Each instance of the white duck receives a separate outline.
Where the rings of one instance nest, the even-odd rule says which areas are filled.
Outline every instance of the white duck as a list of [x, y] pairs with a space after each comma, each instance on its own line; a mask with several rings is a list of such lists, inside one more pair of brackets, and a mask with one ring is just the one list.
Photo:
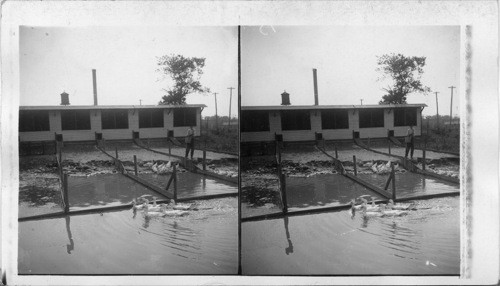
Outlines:
[[398, 210], [386, 210], [385, 206], [382, 206], [381, 209], [381, 213], [385, 215], [386, 216], [400, 216], [408, 214], [408, 211]]
[[387, 173], [391, 171], [390, 167], [391, 163], [391, 161], [387, 161], [389, 162], [386, 164], [381, 163], [377, 168], [378, 169], [377, 172], [378, 173], [382, 174]]
[[362, 210], [362, 215], [365, 217], [381, 217], [385, 216], [385, 214], [381, 212], [367, 211], [367, 207], [365, 203], [364, 204], [363, 202], [361, 212]]
[[175, 210], [186, 210], [184, 211], [191, 210], [195, 210], [195, 204], [177, 204], [172, 198], [171, 202], [172, 208]]
[[361, 198], [362, 202], [363, 200], [362, 206], [365, 205], [366, 209], [366, 211], [371, 212], [376, 212], [380, 211], [380, 207], [376, 205], [373, 198], [372, 199], [372, 204], [370, 205], [368, 205], [368, 201], [364, 198]]
[[158, 167], [158, 172], [159, 174], [163, 174], [167, 173], [172, 172], [171, 164], [170, 160], [169, 162], [163, 164]]
[[149, 205], [148, 203], [148, 210], [154, 212], [156, 212], [161, 211], [162, 205], [157, 205], [156, 199], [157, 198], [153, 196], [153, 205]]
[[144, 204], [147, 204], [148, 202], [148, 200], [146, 199], [142, 199], [146, 201], [145, 202], [141, 204], [139, 204], [135, 198], [132, 201], [133, 206], [132, 207], [133, 210], [140, 210], [144, 209]]
[[145, 203], [144, 204], [144, 215], [147, 217], [164, 217], [166, 215], [163, 210], [157, 211], [151, 211], [149, 205]]
[[158, 166], [156, 162], [152, 165], [152, 167], [151, 168], [154, 173], [158, 173]]
[[388, 208], [395, 210], [414, 210], [416, 209], [416, 205], [415, 203], [405, 204], [401, 204], [395, 205], [393, 200], [391, 199], [390, 199], [387, 205]]
[[351, 211], [352, 209], [357, 210], [361, 210], [362, 206], [363, 205], [356, 205], [355, 203], [355, 199], [353, 199], [350, 201], [351, 207]]
[[176, 209], [172, 210], [164, 210], [163, 213], [164, 215], [172, 217], [188, 215], [190, 213], [187, 211], [179, 210], [175, 210]]

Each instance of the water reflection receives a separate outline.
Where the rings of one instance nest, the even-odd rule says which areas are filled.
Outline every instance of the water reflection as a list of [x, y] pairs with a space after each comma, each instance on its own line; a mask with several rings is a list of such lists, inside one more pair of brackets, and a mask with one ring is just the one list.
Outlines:
[[[451, 183], [445, 181], [422, 175], [409, 172], [405, 172], [403, 173], [396, 173], [396, 189], [398, 197], [408, 197], [427, 194], [433, 194], [449, 192], [459, 191], [460, 185]], [[386, 180], [384, 176], [373, 174], [358, 174], [359, 177], [373, 184], [382, 188], [384, 187]]]
[[106, 174], [87, 177], [69, 176], [69, 199], [70, 205], [73, 210], [85, 207], [119, 205], [129, 203], [133, 200], [132, 199], [145, 194], [158, 195], [152, 191], [132, 180], [120, 174]]
[[[285, 229], [288, 247], [276, 248], [276, 244], [283, 240], [282, 222], [277, 220], [269, 220], [241, 223], [241, 253], [243, 274], [250, 275], [360, 275], [437, 275], [441, 274], [452, 275], [459, 275], [460, 261], [460, 241], [459, 198], [450, 198], [419, 201], [417, 210], [409, 212], [408, 216], [396, 217], [365, 217], [358, 211], [355, 217], [351, 218], [348, 210], [284, 218]], [[293, 255], [289, 255], [292, 250], [292, 243], [288, 228], [290, 222], [293, 226]], [[439, 216], [433, 215], [439, 209]]]
[[144, 218], [144, 223], [142, 225], [143, 228], [146, 229], [149, 227], [151, 219], [151, 217], [147, 216], [143, 216]]
[[319, 205], [324, 205], [326, 200], [325, 189], [325, 183], [318, 180], [315, 180], [314, 183], [314, 198], [313, 200]]
[[293, 253], [293, 246], [290, 235], [289, 228], [289, 220], [288, 216], [285, 216], [284, 218], [284, 222], [286, 234], [287, 239], [288, 243], [288, 247], [285, 248], [285, 252], [288, 256], [291, 253]]
[[368, 194], [376, 198], [381, 198], [376, 194], [360, 185], [341, 175], [333, 174], [335, 175], [319, 175], [307, 178], [297, 178], [295, 177], [287, 178], [287, 197], [289, 208], [309, 208], [340, 205], [347, 204], [353, 198]]
[[[227, 183], [221, 180], [197, 174], [187, 172], [177, 173], [177, 192], [179, 198], [200, 196], [225, 193], [233, 193], [237, 192], [237, 185]], [[168, 179], [165, 175], [151, 174], [139, 174], [140, 177], [148, 181], [165, 189], [168, 184]], [[173, 186], [171, 185], [169, 189], [173, 193]]]
[[68, 255], [72, 253], [70, 252], [74, 250], [74, 243], [71, 231], [70, 224], [70, 217], [69, 215], [65, 217], [66, 229], [68, 237], [68, 239], [70, 243], [66, 245]]

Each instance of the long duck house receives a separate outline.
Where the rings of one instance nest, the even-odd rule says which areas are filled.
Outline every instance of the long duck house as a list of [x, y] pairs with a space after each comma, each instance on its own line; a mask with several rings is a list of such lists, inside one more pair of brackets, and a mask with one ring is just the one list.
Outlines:
[[347, 140], [355, 138], [375, 138], [402, 137], [406, 135], [409, 126], [413, 124], [415, 131], [415, 136], [420, 136], [422, 128], [422, 110], [427, 106], [423, 104], [405, 104], [397, 105], [391, 104], [389, 105], [323, 105], [301, 106], [284, 105], [276, 106], [242, 106], [240, 123], [241, 133], [241, 143], [246, 144], [275, 141], [294, 142], [314, 141], [319, 139], [330, 140]]
[[97, 139], [114, 140], [129, 140], [133, 138], [151, 138], [184, 137], [190, 125], [195, 128], [195, 136], [200, 136], [201, 112], [205, 105], [201, 104], [192, 104], [188, 105], [118, 105], [108, 106], [102, 105], [80, 106], [65, 105], [55, 106], [20, 106], [19, 115], [19, 142], [40, 142], [57, 140], [67, 142], [78, 142], [93, 141]]

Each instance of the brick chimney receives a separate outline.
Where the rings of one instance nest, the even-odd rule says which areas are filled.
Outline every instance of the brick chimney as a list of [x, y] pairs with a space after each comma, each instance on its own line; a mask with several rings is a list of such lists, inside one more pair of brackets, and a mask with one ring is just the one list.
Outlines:
[[285, 91], [281, 94], [282, 98], [282, 102], [281, 105], [288, 105], [292, 104], [290, 102], [289, 94]]
[[69, 98], [69, 94], [65, 92], [61, 93], [61, 101], [60, 105], [70, 105]]

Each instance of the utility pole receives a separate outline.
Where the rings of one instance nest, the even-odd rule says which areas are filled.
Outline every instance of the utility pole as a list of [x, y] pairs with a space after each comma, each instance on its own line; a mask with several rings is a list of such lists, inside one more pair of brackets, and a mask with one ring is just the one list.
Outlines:
[[216, 92], [214, 93], [215, 97], [215, 121], [216, 129], [218, 132], [218, 121], [217, 106], [217, 94]]
[[231, 108], [232, 94], [232, 90], [236, 88], [233, 87], [229, 87], [228, 89], [230, 90], [230, 97], [229, 112], [229, 116], [228, 129], [228, 131], [231, 123]]
[[363, 99], [360, 99], [361, 103], [362, 106], [363, 104]]
[[457, 87], [452, 86], [448, 87], [451, 89], [451, 96], [450, 111], [450, 130], [452, 126], [452, 111], [453, 95], [453, 89]]
[[439, 120], [438, 105], [438, 99], [437, 94], [440, 92], [435, 92], [436, 100], [436, 112], [437, 126], [438, 132], [439, 130]]

